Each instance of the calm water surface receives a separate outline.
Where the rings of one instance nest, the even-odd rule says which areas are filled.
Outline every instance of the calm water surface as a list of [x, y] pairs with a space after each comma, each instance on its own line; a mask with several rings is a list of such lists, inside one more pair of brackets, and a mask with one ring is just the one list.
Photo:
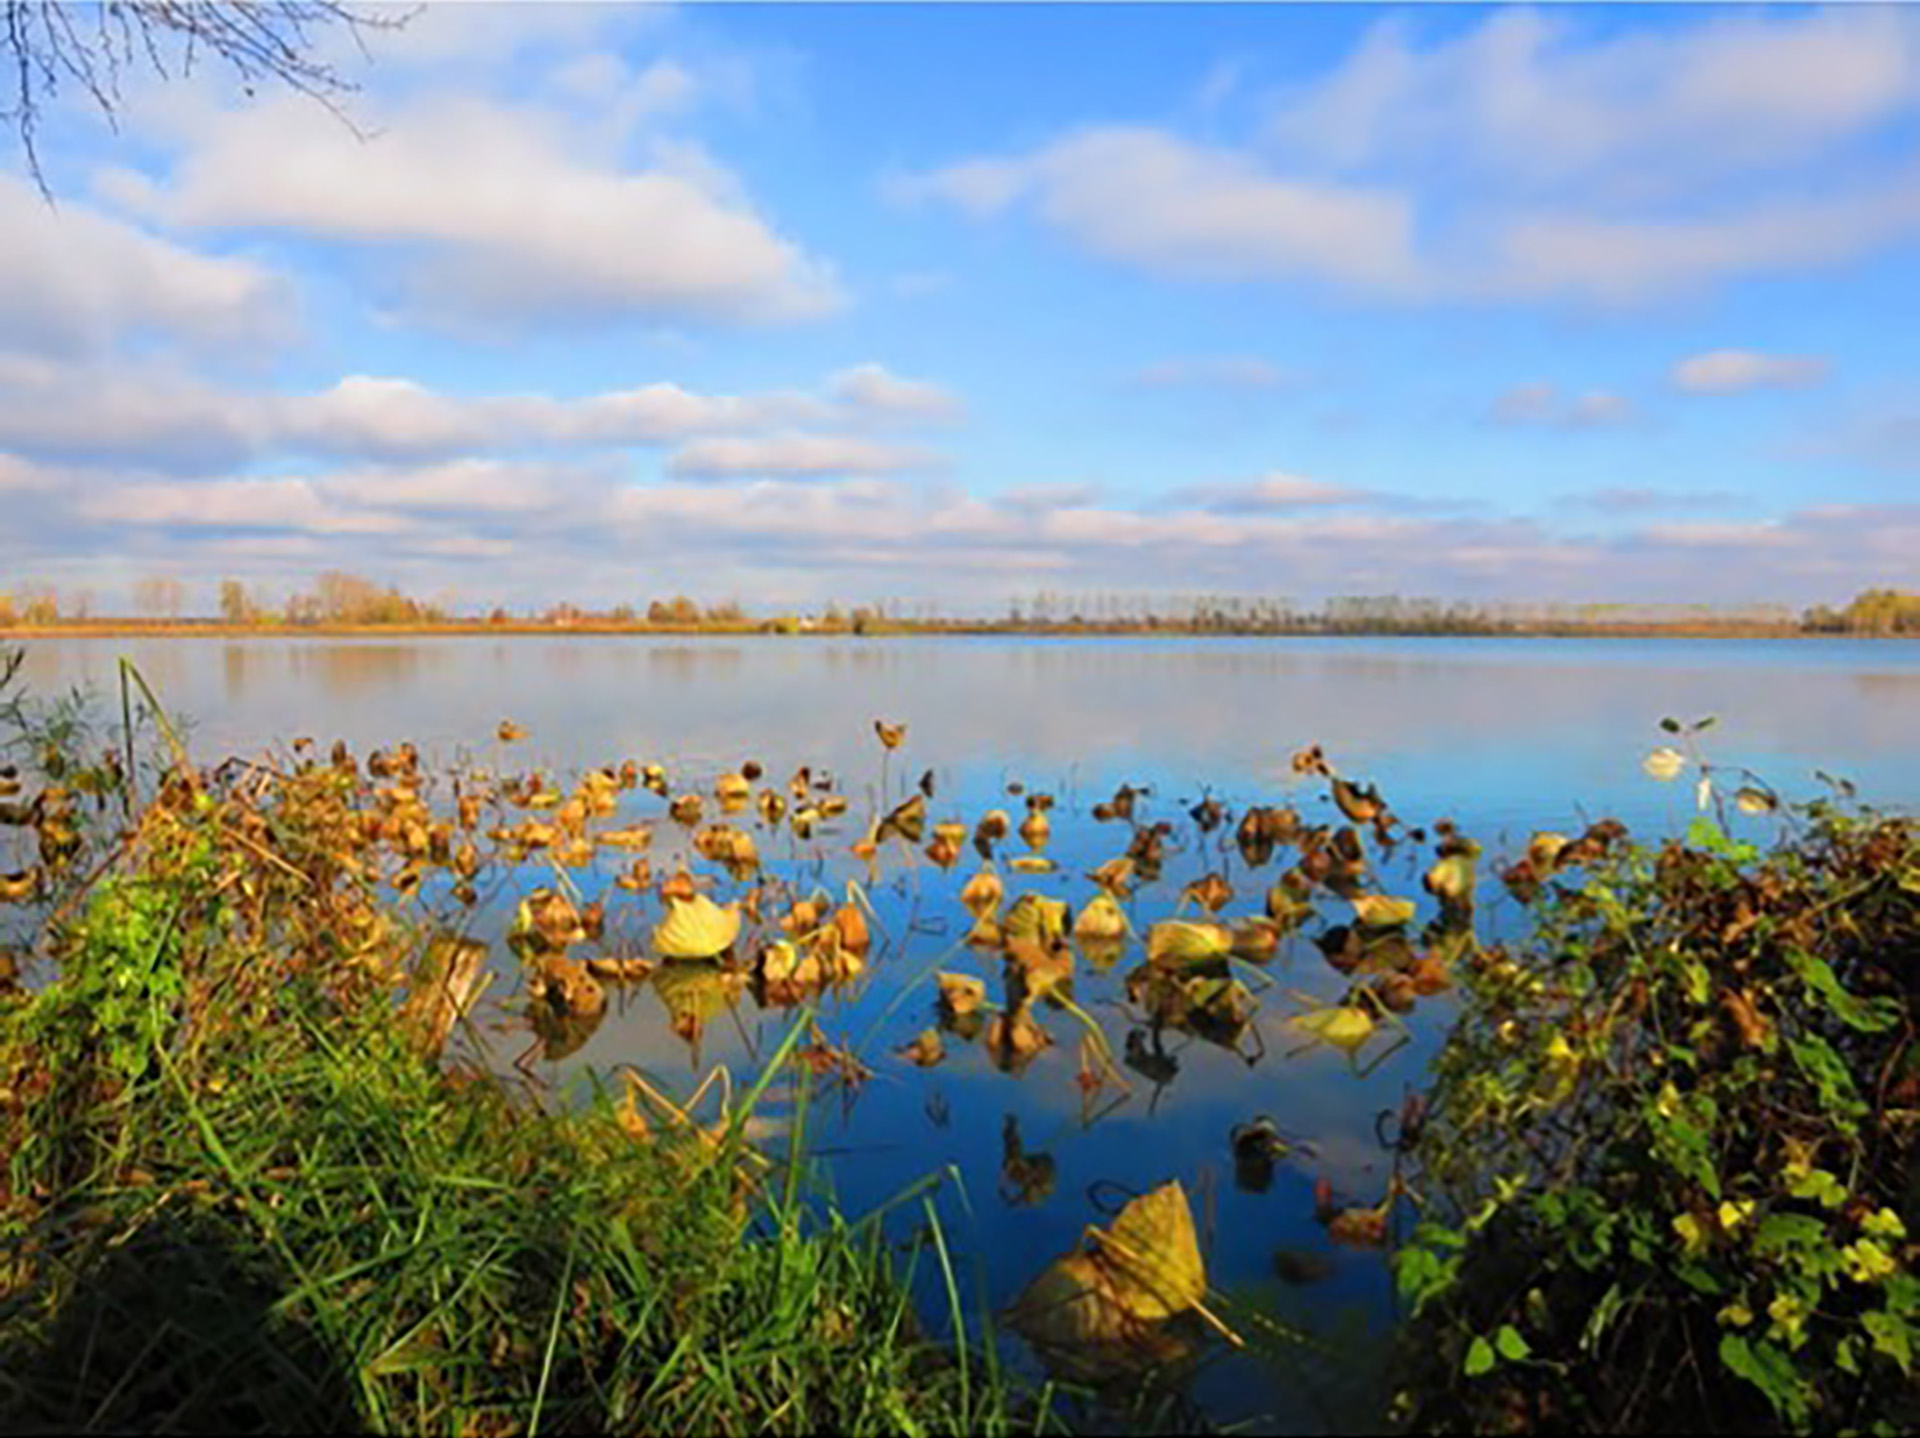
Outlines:
[[[1877, 803], [1920, 805], [1920, 645], [1846, 641], [740, 639], [451, 637], [417, 639], [63, 640], [31, 646], [27, 675], [42, 694], [76, 685], [114, 691], [118, 657], [131, 656], [170, 708], [190, 716], [200, 757], [265, 750], [301, 734], [365, 749], [411, 739], [427, 759], [566, 773], [626, 759], [667, 764], [678, 793], [755, 758], [777, 783], [804, 762], [832, 772], [853, 806], [828, 843], [802, 849], [780, 834], [760, 839], [771, 872], [837, 884], [861, 870], [844, 853], [875, 813], [931, 769], [934, 821], [1018, 806], [1008, 782], [1055, 794], [1054, 875], [1009, 876], [1009, 894], [1032, 888], [1080, 904], [1094, 891], [1083, 872], [1124, 848], [1124, 827], [1093, 822], [1085, 811], [1124, 782], [1153, 788], [1141, 814], [1180, 823], [1165, 879], [1135, 899], [1139, 927], [1169, 913], [1186, 878], [1221, 870], [1239, 891], [1225, 915], [1257, 912], [1274, 868], [1249, 875], [1224, 830], [1202, 836], [1185, 812], [1208, 794], [1229, 805], [1292, 802], [1311, 823], [1338, 819], [1319, 783], [1289, 773], [1292, 750], [1319, 741], [1342, 772], [1375, 781], [1410, 825], [1449, 816], [1497, 857], [1540, 829], [1571, 830], [1609, 813], [1644, 835], [1677, 829], [1694, 815], [1690, 784], [1656, 785], [1638, 767], [1662, 716], [1718, 715], [1708, 757], [1751, 767], [1791, 798], [1817, 793], [1816, 768], [1851, 779]], [[1406, 1043], [1362, 1078], [1342, 1055], [1301, 1048], [1291, 991], [1334, 1000], [1346, 986], [1305, 937], [1290, 939], [1270, 968], [1254, 1032], [1237, 1052], [1173, 1033], [1119, 1104], [1111, 1085], [1089, 1105], [1077, 1084], [1079, 1025], [1062, 1013], [1045, 1019], [1057, 1043], [1016, 1076], [950, 1035], [946, 1062], [923, 1072], [892, 1053], [933, 1021], [932, 969], [997, 973], [958, 945], [967, 924], [955, 894], [977, 865], [970, 852], [948, 873], [895, 849], [872, 890], [886, 928], [865, 978], [822, 1004], [823, 1030], [855, 1047], [875, 1072], [864, 1086], [817, 1100], [810, 1135], [845, 1210], [861, 1214], [947, 1167], [959, 1176], [940, 1203], [952, 1239], [990, 1304], [1003, 1305], [1120, 1196], [1178, 1177], [1195, 1200], [1214, 1285], [1335, 1340], [1340, 1361], [1214, 1360], [1192, 1391], [1216, 1419], [1296, 1428], [1345, 1424], [1393, 1319], [1391, 1283], [1382, 1255], [1331, 1248], [1313, 1214], [1313, 1180], [1325, 1176], [1346, 1200], [1376, 1200], [1390, 1172], [1373, 1120], [1421, 1079], [1449, 1017], [1445, 1000], [1423, 1003]], [[747, 1080], [792, 1019], [749, 998], [709, 1023], [696, 1053], [674, 1033], [657, 989], [619, 990], [609, 1015], [579, 1051], [542, 1069], [559, 1083], [633, 1063], [684, 1092], [713, 1064]], [[1264, 1193], [1236, 1186], [1227, 1133], [1259, 1113], [1312, 1150], [1281, 1165]], [[1081, 970], [1074, 992], [1118, 1052], [1143, 1027], [1123, 985], [1138, 949], [1105, 974]], [[1050, 1157], [1053, 1177], [1019, 1192], [1002, 1170], [1010, 1123], [1025, 1153]], [[1333, 1265], [1320, 1283], [1292, 1288], [1272, 1276], [1279, 1249], [1311, 1250]], [[1412, 897], [1431, 851], [1408, 844], [1381, 865], [1381, 887]], [[642, 943], [653, 911], [610, 889], [613, 941]], [[907, 722], [908, 738], [883, 771], [874, 718]], [[1482, 931], [1515, 924], [1513, 905], [1483, 885]], [[519, 969], [502, 948], [494, 993], [511, 996]], [[507, 715], [531, 732], [509, 751], [493, 735]], [[663, 819], [655, 866], [678, 851]], [[1345, 920], [1344, 904], [1321, 902], [1327, 921]], [[642, 791], [636, 817], [664, 808]], [[479, 922], [497, 924], [508, 893]]]

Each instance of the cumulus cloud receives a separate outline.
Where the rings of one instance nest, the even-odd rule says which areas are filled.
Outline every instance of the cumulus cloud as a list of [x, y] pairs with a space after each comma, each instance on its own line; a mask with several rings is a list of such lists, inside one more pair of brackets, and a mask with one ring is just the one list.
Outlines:
[[156, 336], [202, 348], [277, 344], [291, 337], [296, 320], [290, 288], [274, 271], [246, 258], [198, 253], [84, 203], [65, 199], [52, 206], [26, 181], [0, 174], [0, 234], [5, 236], [5, 263], [0, 265], [0, 335], [12, 351], [71, 357], [107, 352], [121, 342]]
[[1835, 7], [1815, 12], [1713, 14], [1695, 23], [1601, 34], [1577, 18], [1529, 9], [1496, 10], [1479, 26], [1429, 45], [1419, 44], [1412, 24], [1398, 16], [1377, 22], [1345, 62], [1327, 76], [1276, 96], [1265, 139], [1277, 150], [1339, 168], [1390, 168], [1436, 162], [1477, 172], [1506, 187], [1557, 190], [1574, 183], [1630, 194], [1733, 176], [1801, 160], [1916, 109], [1920, 24], [1896, 7]]
[[1275, 173], [1247, 155], [1193, 143], [1162, 130], [1145, 127], [1094, 127], [1074, 132], [1023, 156], [969, 161], [898, 183], [901, 196], [944, 199], [977, 216], [991, 215], [1027, 198], [1044, 221], [1101, 256], [1184, 278], [1227, 281], [1314, 278], [1393, 289], [1413, 280], [1413, 214], [1406, 197], [1371, 187], [1316, 181]]
[[180, 472], [209, 470], [290, 453], [394, 462], [461, 456], [480, 451], [665, 445], [708, 435], [745, 435], [811, 425], [911, 427], [957, 416], [959, 397], [931, 383], [903, 378], [874, 363], [835, 374], [819, 394], [796, 389], [733, 395], [699, 393], [667, 381], [570, 398], [534, 394], [455, 396], [401, 376], [352, 375], [308, 394], [253, 394], [225, 389], [170, 366], [122, 364], [68, 365], [0, 352], [0, 443], [26, 454], [94, 462], [118, 459]]
[[1608, 486], [1565, 497], [1560, 502], [1564, 507], [1622, 514], [1637, 514], [1708, 509], [1722, 509], [1743, 504], [1742, 495], [1732, 490], [1674, 490], [1635, 486]]
[[0, 493], [12, 492], [16, 493], [51, 488], [56, 482], [55, 476], [49, 471], [18, 456], [0, 452]]
[[123, 484], [85, 498], [78, 509], [84, 519], [121, 525], [206, 529], [295, 530], [317, 535], [359, 535], [391, 533], [407, 526], [404, 520], [394, 516], [351, 510], [331, 503], [316, 484], [301, 477]]
[[958, 418], [964, 409], [958, 396], [935, 383], [896, 376], [880, 363], [868, 362], [841, 370], [828, 379], [827, 395], [877, 418], [927, 422], [938, 422]]
[[589, 488], [608, 474], [608, 470], [472, 458], [421, 467], [355, 471], [329, 476], [320, 486], [327, 495], [358, 507], [432, 513], [478, 512], [511, 515], [548, 510], [563, 501], [568, 489]]
[[1366, 491], [1287, 474], [1275, 473], [1247, 482], [1192, 485], [1172, 491], [1168, 499], [1176, 505], [1231, 514], [1259, 513], [1368, 502], [1372, 497]]
[[1590, 390], [1576, 395], [1564, 393], [1551, 382], [1536, 381], [1517, 384], [1496, 397], [1486, 414], [1489, 421], [1502, 426], [1519, 427], [1529, 426], [1573, 430], [1621, 426], [1636, 419], [1635, 405], [1624, 396], [1604, 390]]
[[883, 443], [855, 436], [792, 433], [757, 437], [718, 437], [693, 441], [669, 456], [667, 471], [677, 477], [774, 476], [792, 478], [895, 474], [924, 470], [937, 464], [937, 457], [924, 449]]
[[1088, 251], [1166, 277], [1224, 282], [1320, 280], [1400, 301], [1545, 300], [1636, 305], [1739, 278], [1843, 263], [1920, 234], [1920, 185], [1910, 160], [1859, 158], [1848, 151], [1920, 114], [1920, 19], [1896, 7], [1852, 7], [1806, 14], [1720, 16], [1609, 36], [1583, 17], [1503, 9], [1461, 36], [1422, 45], [1408, 20], [1382, 20], [1330, 75], [1276, 94], [1265, 127], [1236, 146], [1200, 143], [1168, 128], [1104, 126], [1069, 131], [1022, 154], [967, 158], [895, 184], [901, 196], [938, 198], [981, 220], [1022, 205]]
[[1826, 378], [1829, 368], [1828, 360], [1819, 357], [1772, 355], [1748, 350], [1724, 349], [1687, 357], [1675, 364], [1670, 379], [1676, 388], [1690, 393], [1723, 394], [1759, 389], [1790, 389], [1816, 386]]
[[362, 117], [365, 139], [298, 95], [261, 102], [243, 115], [221, 111], [193, 126], [182, 151], [158, 182], [124, 170], [103, 177], [102, 194], [138, 213], [184, 228], [270, 230], [363, 248], [405, 268], [411, 302], [422, 315], [494, 326], [615, 316], [773, 323], [815, 317], [837, 308], [841, 294], [829, 267], [783, 236], [745, 199], [733, 177], [685, 141], [654, 145], [651, 164], [626, 165], [613, 144], [595, 144], [553, 109], [442, 94]]

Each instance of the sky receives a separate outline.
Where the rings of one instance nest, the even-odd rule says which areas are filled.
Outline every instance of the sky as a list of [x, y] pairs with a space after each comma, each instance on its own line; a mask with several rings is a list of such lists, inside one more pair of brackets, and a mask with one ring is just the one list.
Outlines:
[[117, 126], [70, 92], [42, 114], [43, 198], [15, 147], [0, 178], [0, 591], [45, 582], [124, 610], [139, 578], [176, 576], [202, 611], [226, 577], [278, 597], [337, 567], [469, 609], [645, 602], [679, 592], [767, 609], [888, 599], [958, 613], [998, 613], [1010, 596], [1217, 593], [1313, 601], [1340, 594], [1643, 602], [1843, 601], [1864, 586], [1920, 584], [1920, 12], [1887, 6], [617, 5], [433, 3], [400, 30], [319, 42], [358, 90], [330, 108], [265, 84], [251, 97], [219, 70], [124, 75]]

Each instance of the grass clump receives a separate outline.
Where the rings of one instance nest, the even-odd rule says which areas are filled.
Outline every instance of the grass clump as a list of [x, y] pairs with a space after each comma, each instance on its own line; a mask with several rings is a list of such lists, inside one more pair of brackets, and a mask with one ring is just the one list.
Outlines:
[[44, 985], [0, 993], [0, 1431], [371, 1431], [397, 1433], [1006, 1431], [1016, 1409], [995, 1365], [925, 1340], [878, 1230], [816, 1213], [794, 1182], [746, 1145], [742, 1126], [650, 1125], [606, 1096], [556, 1109], [478, 1069], [444, 1065], [403, 1000], [423, 946], [362, 876], [347, 776], [320, 765], [289, 775], [171, 769], [151, 803], [95, 806], [104, 824], [48, 868]]
[[1430, 1215], [1397, 1263], [1414, 1314], [1400, 1341], [1401, 1418], [1419, 1431], [1912, 1431], [1920, 1417], [1913, 1365], [1920, 1338], [1920, 1188], [1915, 1164], [1920, 1091], [1920, 824], [1822, 801], [1783, 814], [1784, 835], [1771, 850], [1734, 842], [1709, 818], [1661, 849], [1625, 848], [1543, 899], [1532, 937], [1509, 952], [1491, 951], [1470, 980], [1464, 1017], [1437, 1064], [1437, 1082], [1415, 1156]]

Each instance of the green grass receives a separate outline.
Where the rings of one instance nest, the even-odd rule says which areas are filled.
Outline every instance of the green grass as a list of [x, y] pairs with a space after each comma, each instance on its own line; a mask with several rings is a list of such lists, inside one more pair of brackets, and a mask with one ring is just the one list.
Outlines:
[[898, 1264], [937, 1263], [952, 1283], [936, 1221], [925, 1250], [898, 1259], [873, 1224], [850, 1224], [814, 1199], [802, 1178], [751, 1153], [739, 1118], [715, 1139], [659, 1126], [637, 1138], [610, 1097], [549, 1108], [482, 1072], [450, 1072], [420, 1056], [394, 1017], [391, 989], [363, 984], [309, 935], [296, 950], [297, 916], [243, 922], [232, 873], [261, 877], [224, 845], [219, 813], [182, 808], [165, 840], [96, 892], [62, 945], [59, 977], [35, 995], [0, 1002], [0, 1432], [333, 1430], [491, 1435], [580, 1432], [1004, 1432], [1043, 1421], [988, 1357], [926, 1338]]

